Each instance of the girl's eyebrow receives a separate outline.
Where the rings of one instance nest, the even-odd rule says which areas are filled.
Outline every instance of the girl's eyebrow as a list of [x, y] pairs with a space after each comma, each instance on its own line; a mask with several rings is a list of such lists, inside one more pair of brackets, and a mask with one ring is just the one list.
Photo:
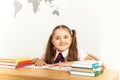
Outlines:
[[58, 36], [53, 36], [56, 37], [61, 37], [57, 35]]
[[63, 36], [70, 36], [67, 34], [65, 35]]

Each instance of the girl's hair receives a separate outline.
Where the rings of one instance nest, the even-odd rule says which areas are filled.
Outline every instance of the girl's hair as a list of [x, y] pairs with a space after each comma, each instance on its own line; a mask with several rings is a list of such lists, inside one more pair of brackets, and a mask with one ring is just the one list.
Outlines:
[[44, 59], [46, 63], [51, 64], [55, 61], [54, 60], [56, 54], [56, 50], [53, 44], [52, 43], [52, 38], [54, 34], [55, 30], [60, 29], [60, 28], [67, 29], [70, 34], [72, 38], [72, 42], [69, 48], [68, 56], [67, 56], [66, 60], [69, 61], [74, 61], [78, 60], [78, 53], [77, 44], [76, 35], [76, 31], [74, 30], [72, 30], [65, 25], [60, 25], [56, 26], [53, 30], [52, 33], [49, 38], [48, 41], [45, 54], [45, 58]]

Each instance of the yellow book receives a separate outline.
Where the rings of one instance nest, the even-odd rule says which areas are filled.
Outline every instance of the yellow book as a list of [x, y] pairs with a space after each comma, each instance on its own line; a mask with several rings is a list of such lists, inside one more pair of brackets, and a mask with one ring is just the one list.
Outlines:
[[0, 58], [0, 63], [7, 63], [16, 64], [16, 65], [20, 62], [28, 61], [32, 61], [32, 59], [28, 57], [18, 57], [16, 58]]

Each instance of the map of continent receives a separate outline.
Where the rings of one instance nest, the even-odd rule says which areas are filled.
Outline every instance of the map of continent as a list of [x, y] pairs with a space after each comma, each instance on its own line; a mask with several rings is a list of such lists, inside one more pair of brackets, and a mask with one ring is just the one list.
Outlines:
[[34, 13], [38, 12], [37, 11], [41, 0], [37, 1], [39, 0], [26, 0], [29, 2], [27, 3], [32, 3]]
[[[42, 0], [28, 0], [26, 1], [30, 4], [32, 4], [33, 10], [34, 14], [35, 13], [39, 10], [39, 6]], [[15, 9], [14, 13], [14, 17], [16, 17], [17, 13], [21, 12], [19, 11], [22, 10], [22, 7], [25, 6], [18, 1], [19, 0], [14, 0], [13, 5]], [[57, 8], [53, 10], [52, 13], [54, 15], [59, 16], [60, 14]], [[44, 0], [45, 3], [48, 3], [52, 5], [52, 1], [55, 1], [53, 0]], [[51, 6], [51, 7], [55, 8], [52, 6]]]

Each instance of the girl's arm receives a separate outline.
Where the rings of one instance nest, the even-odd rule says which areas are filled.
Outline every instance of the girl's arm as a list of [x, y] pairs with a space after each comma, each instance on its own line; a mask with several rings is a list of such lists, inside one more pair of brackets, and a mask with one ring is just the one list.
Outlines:
[[99, 60], [97, 57], [90, 54], [88, 54], [85, 58], [85, 60]]

